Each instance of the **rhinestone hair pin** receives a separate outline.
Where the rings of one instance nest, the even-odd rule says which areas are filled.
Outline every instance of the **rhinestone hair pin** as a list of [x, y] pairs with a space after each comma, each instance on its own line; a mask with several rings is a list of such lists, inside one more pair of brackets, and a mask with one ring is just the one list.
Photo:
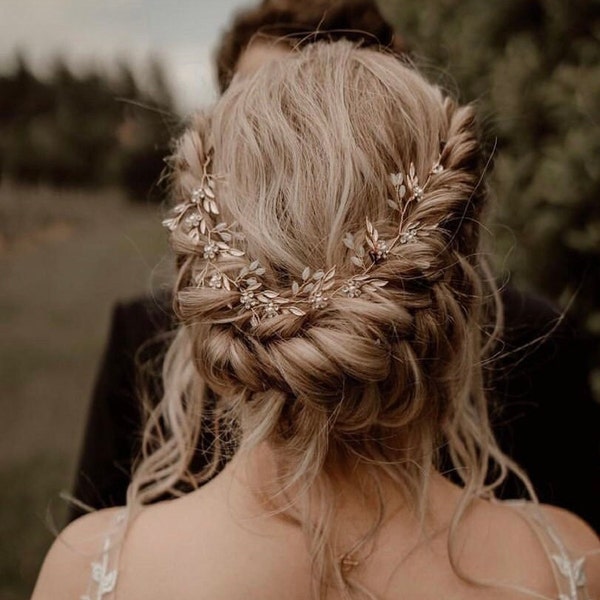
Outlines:
[[[263, 320], [286, 314], [304, 316], [308, 311], [326, 309], [331, 298], [338, 296], [357, 298], [364, 294], [368, 297], [376, 297], [388, 282], [384, 279], [371, 276], [372, 269], [391, 255], [399, 255], [404, 245], [414, 243], [430, 234], [439, 224], [425, 225], [407, 218], [407, 210], [412, 204], [422, 202], [431, 178], [445, 170], [438, 159], [423, 183], [419, 181], [414, 164], [410, 163], [407, 174], [400, 171], [389, 175], [395, 196], [386, 200], [397, 221], [397, 232], [391, 239], [383, 239], [368, 217], [361, 235], [347, 233], [342, 241], [351, 252], [350, 260], [357, 272], [341, 282], [336, 276], [336, 267], [313, 270], [306, 266], [298, 281], [294, 280], [288, 290], [276, 291], [268, 288], [262, 279], [266, 271], [258, 261], [249, 259], [239, 246], [245, 237], [234, 224], [218, 221], [220, 212], [216, 195], [216, 178], [209, 170], [211, 159], [210, 154], [204, 163], [201, 177], [187, 198], [175, 206], [172, 216], [162, 222], [171, 232], [181, 229], [193, 245], [197, 246], [205, 264], [194, 276], [194, 285], [239, 293], [239, 302], [230, 308], [251, 313], [251, 325], [256, 326]], [[245, 264], [235, 275], [220, 268], [220, 262], [227, 256], [247, 259]]]

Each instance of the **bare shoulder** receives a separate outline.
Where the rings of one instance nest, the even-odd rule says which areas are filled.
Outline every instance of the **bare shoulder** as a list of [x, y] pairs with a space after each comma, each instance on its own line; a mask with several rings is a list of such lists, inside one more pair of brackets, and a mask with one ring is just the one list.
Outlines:
[[99, 558], [102, 552], [104, 540], [114, 525], [115, 520], [121, 509], [117, 508], [110, 508], [91, 513], [80, 518], [70, 524], [58, 535], [45, 558], [33, 593], [32, 600], [65, 600], [80, 597], [85, 591], [90, 575], [91, 563]]
[[[543, 562], [550, 568], [553, 564], [556, 544], [566, 552], [572, 564], [568, 569], [575, 569], [572, 573], [576, 573], [576, 565], [580, 564], [584, 566], [587, 590], [591, 598], [600, 598], [600, 542], [593, 530], [587, 523], [573, 513], [559, 507], [548, 505], [536, 505], [532, 503], [525, 503], [521, 505], [527, 509], [525, 514], [530, 516], [523, 519], [521, 526], [531, 530], [529, 549], [529, 561], [524, 560], [524, 564], [533, 565], [537, 562], [541, 568]], [[535, 523], [540, 523], [552, 538], [550, 549], [533, 531], [537, 528]], [[525, 559], [523, 550], [527, 545], [525, 541], [527, 536], [524, 530], [523, 535], [514, 537], [519, 542], [514, 550], [515, 554]], [[538, 547], [537, 552], [531, 544]], [[533, 561], [534, 553], [537, 559]], [[505, 519], [504, 525], [508, 524]], [[519, 547], [522, 542], [523, 546]]]
[[542, 510], [549, 523], [556, 532], [569, 553], [574, 560], [585, 558], [585, 572], [589, 594], [591, 598], [600, 598], [600, 539], [594, 531], [583, 519], [566, 510], [552, 505], [542, 505]]
[[[541, 536], [540, 519], [548, 524], [569, 550], [573, 559], [588, 556], [586, 567], [589, 591], [592, 598], [600, 597], [597, 593], [597, 562], [592, 554], [599, 544], [590, 528], [571, 513], [552, 507], [546, 508], [529, 502], [488, 502], [482, 500], [474, 505], [472, 510], [465, 520], [464, 534], [456, 536], [459, 543], [459, 564], [474, 580], [504, 582], [547, 598], [557, 597], [557, 591], [553, 560], [550, 555]], [[595, 566], [596, 576], [590, 572]]]
[[541, 505], [542, 511], [550, 524], [554, 527], [569, 550], [576, 553], [583, 554], [600, 550], [600, 540], [595, 532], [584, 520], [572, 513], [562, 508], [550, 505]]

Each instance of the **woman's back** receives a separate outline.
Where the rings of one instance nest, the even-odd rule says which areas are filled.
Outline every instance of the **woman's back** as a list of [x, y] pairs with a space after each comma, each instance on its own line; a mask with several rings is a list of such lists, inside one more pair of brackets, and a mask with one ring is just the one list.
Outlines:
[[[215, 487], [196, 497], [185, 498], [152, 510], [134, 529], [123, 564], [132, 564], [131, 577], [123, 576], [120, 585], [124, 598], [146, 600], [173, 597], [183, 600], [219, 599], [236, 600], [306, 600], [311, 597], [311, 579], [310, 560], [301, 531], [292, 525], [270, 517], [241, 520], [235, 519], [229, 510], [226, 490]], [[554, 575], [555, 568], [530, 523], [526, 522], [515, 508], [482, 502], [466, 522], [459, 543], [464, 546], [460, 553], [460, 563], [468, 576], [510, 586], [482, 588], [461, 580], [450, 565], [447, 549], [447, 536], [452, 510], [444, 510], [446, 522], [438, 535], [429, 540], [421, 539], [419, 523], [401, 513], [387, 523], [375, 546], [367, 555], [358, 557], [358, 565], [353, 568], [359, 581], [380, 600], [420, 599], [500, 600], [529, 597], [516, 591], [518, 587], [553, 600], [570, 591], [568, 578], [563, 578], [558, 587]], [[592, 534], [588, 540], [581, 540], [575, 559], [594, 549]], [[449, 499], [448, 508], [457, 502], [457, 490], [443, 490], [438, 501]], [[588, 587], [581, 586], [577, 596], [565, 595], [570, 600], [587, 598]], [[337, 600], [345, 598], [339, 591], [327, 594], [327, 600]], [[182, 539], [190, 542], [182, 553]], [[157, 539], [162, 540], [161, 545], [150, 549]], [[139, 571], [139, 564], [145, 564], [143, 577]]]
[[[116, 597], [131, 600], [163, 600], [170, 597], [180, 600], [305, 600], [311, 597], [311, 566], [303, 532], [294, 524], [272, 514], [249, 489], [260, 483], [234, 460], [224, 473], [196, 492], [146, 508], [133, 523], [122, 546], [117, 545], [101, 558], [99, 552], [108, 533], [113, 541], [118, 539], [120, 525], [113, 527], [123, 509], [101, 511], [75, 523], [57, 542], [49, 565], [64, 562], [69, 565], [60, 589], [79, 593], [88, 587], [89, 598], [96, 598], [99, 589], [89, 565], [92, 557], [101, 565], [106, 557], [105, 581], [116, 568]], [[449, 528], [461, 491], [438, 475], [432, 483], [430, 513], [424, 530], [407, 508], [400, 506], [386, 522], [375, 543], [348, 555], [350, 571], [380, 600], [418, 599], [503, 600], [533, 597], [555, 600], [580, 600], [597, 597], [600, 588], [598, 539], [583, 523], [562, 510], [528, 504], [477, 502], [461, 526], [457, 539], [459, 566], [468, 578], [491, 585], [481, 587], [461, 578], [451, 564], [447, 550]], [[351, 547], [352, 537], [365, 525], [364, 512], [348, 498], [339, 536]], [[345, 598], [339, 591], [329, 591], [328, 600]], [[35, 598], [76, 597], [47, 595], [41, 589]], [[73, 570], [74, 557], [80, 566]]]

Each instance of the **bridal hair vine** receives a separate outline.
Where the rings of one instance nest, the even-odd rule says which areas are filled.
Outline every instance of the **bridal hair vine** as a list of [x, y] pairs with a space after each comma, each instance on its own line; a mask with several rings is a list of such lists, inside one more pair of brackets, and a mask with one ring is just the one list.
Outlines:
[[[250, 260], [239, 246], [245, 239], [235, 224], [217, 221], [220, 213], [216, 195], [216, 177], [209, 170], [211, 159], [209, 154], [204, 163], [201, 176], [185, 199], [174, 207], [173, 215], [162, 222], [171, 232], [181, 229], [193, 245], [197, 247], [204, 261], [203, 268], [192, 277], [196, 286], [239, 293], [239, 303], [229, 305], [241, 314], [251, 313], [250, 323], [254, 328], [262, 321], [285, 313], [302, 317], [309, 311], [326, 308], [331, 298], [338, 296], [356, 298], [364, 294], [374, 298], [389, 281], [372, 276], [373, 268], [391, 256], [400, 254], [404, 245], [414, 243], [437, 229], [439, 224], [425, 225], [407, 218], [408, 209], [411, 205], [422, 201], [432, 177], [442, 172], [444, 168], [439, 160], [433, 165], [424, 182], [420, 182], [412, 162], [407, 173], [399, 171], [389, 175], [395, 196], [386, 200], [397, 220], [396, 234], [390, 239], [383, 239], [367, 216], [364, 229], [358, 236], [347, 232], [342, 242], [351, 251], [350, 260], [357, 272], [341, 281], [336, 278], [336, 267], [313, 270], [306, 266], [299, 281], [294, 280], [288, 290], [276, 291], [268, 288], [261, 278], [267, 270], [256, 260]], [[245, 265], [234, 275], [220, 268], [220, 262], [226, 256], [244, 259]]]

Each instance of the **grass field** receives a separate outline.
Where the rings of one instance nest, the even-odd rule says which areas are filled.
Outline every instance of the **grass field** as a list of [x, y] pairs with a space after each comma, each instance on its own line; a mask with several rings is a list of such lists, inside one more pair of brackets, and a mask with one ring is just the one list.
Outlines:
[[25, 188], [2, 184], [0, 194], [0, 409], [2, 416], [2, 433], [0, 440], [0, 599], [19, 600], [28, 598], [43, 556], [53, 538], [53, 527], [60, 529], [63, 524], [66, 506], [59, 493], [70, 488], [96, 367], [108, 330], [111, 307], [114, 301], [157, 290], [169, 275], [169, 260], [166, 256], [166, 237], [160, 226], [160, 209], [154, 205], [131, 205], [116, 191], [62, 191], [45, 188]]

